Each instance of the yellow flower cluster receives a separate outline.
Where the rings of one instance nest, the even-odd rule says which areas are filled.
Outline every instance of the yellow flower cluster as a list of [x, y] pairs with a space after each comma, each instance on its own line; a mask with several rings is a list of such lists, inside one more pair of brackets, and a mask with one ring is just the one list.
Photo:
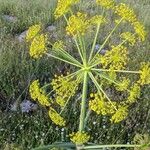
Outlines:
[[120, 84], [116, 86], [116, 89], [119, 91], [124, 91], [128, 89], [130, 82], [130, 80], [124, 77], [120, 83], [118, 83]]
[[41, 25], [34, 25], [30, 27], [27, 32], [26, 37], [26, 41], [28, 42], [32, 40], [39, 32], [41, 29]]
[[46, 46], [47, 36], [43, 34], [39, 34], [39, 33], [41, 29], [41, 25], [34, 25], [30, 27], [27, 32], [26, 38], [27, 42], [31, 42], [29, 54], [30, 54], [30, 56], [36, 59], [40, 57], [47, 51]]
[[119, 70], [124, 68], [127, 63], [128, 59], [128, 55], [127, 57], [128, 53], [127, 48], [123, 46], [112, 46], [112, 50], [105, 52], [107, 53], [103, 56], [101, 56], [100, 61], [101, 63], [103, 68], [108, 68], [115, 69]]
[[[89, 108], [98, 114], [106, 115], [115, 113], [114, 105], [115, 107], [116, 103], [114, 102], [110, 103], [111, 102], [106, 102], [104, 97], [103, 97], [100, 95], [96, 93], [97, 94], [92, 94], [90, 95], [92, 100], [89, 101]], [[113, 103], [113, 105], [111, 104]]]
[[117, 123], [123, 120], [127, 117], [128, 113], [128, 107], [126, 106], [120, 106], [116, 112], [115, 112], [111, 118], [111, 122], [113, 123]]
[[68, 25], [66, 28], [67, 34], [69, 35], [76, 36], [79, 32], [79, 34], [84, 35], [87, 30], [88, 29], [90, 24], [89, 21], [88, 19], [87, 21], [87, 15], [83, 13], [77, 12], [77, 14], [75, 15], [73, 15], [69, 18]]
[[130, 32], [125, 32], [121, 34], [120, 37], [125, 40], [129, 42], [132, 46], [136, 43], [136, 39], [135, 35]]
[[55, 50], [63, 49], [64, 48], [64, 44], [63, 41], [58, 41], [54, 43], [53, 48]]
[[141, 41], [144, 41], [146, 36], [146, 32], [144, 26], [144, 25], [137, 21], [133, 23], [134, 28], [135, 32], [138, 36]]
[[106, 23], [106, 19], [101, 15], [96, 15], [92, 17], [89, 21], [91, 25], [95, 25], [96, 23], [96, 25], [99, 24]]
[[127, 103], [131, 104], [135, 102], [137, 98], [139, 98], [141, 90], [140, 91], [140, 86], [136, 83], [131, 87], [127, 101]]
[[140, 85], [150, 84], [150, 62], [146, 63], [145, 62], [141, 64], [140, 76], [140, 80], [137, 82], [140, 83]]
[[69, 11], [69, 9], [72, 9], [70, 7], [80, 1], [78, 0], [58, 0], [57, 6], [55, 11], [54, 14], [54, 15], [56, 19], [60, 17]]
[[135, 22], [137, 19], [135, 14], [134, 11], [125, 4], [123, 3], [118, 4], [120, 5], [115, 6], [115, 13], [117, 14], [122, 18], [127, 21], [131, 23]]
[[78, 80], [71, 80], [71, 78], [65, 77], [62, 75], [58, 76], [56, 76], [56, 78], [52, 80], [51, 85], [53, 86], [53, 90], [55, 90], [56, 94], [56, 101], [62, 108], [65, 105], [66, 101], [74, 95], [77, 89], [78, 82], [76, 81]]
[[49, 113], [48, 113], [51, 120], [57, 125], [61, 126], [65, 126], [66, 122], [63, 117], [61, 117], [59, 113], [58, 113], [52, 108], [50, 108]]
[[114, 8], [115, 4], [115, 1], [113, 0], [96, 0], [96, 3], [101, 6], [107, 8], [107, 9]]
[[39, 80], [35, 80], [35, 82], [34, 80], [30, 86], [29, 91], [32, 99], [34, 100], [38, 100], [39, 103], [44, 106], [50, 106], [49, 98], [47, 97], [44, 91], [44, 90], [41, 89], [40, 86]]
[[88, 142], [90, 138], [90, 136], [85, 132], [81, 132], [79, 131], [75, 133], [73, 132], [74, 133], [70, 134], [70, 138], [73, 143], [78, 144], [83, 144]]

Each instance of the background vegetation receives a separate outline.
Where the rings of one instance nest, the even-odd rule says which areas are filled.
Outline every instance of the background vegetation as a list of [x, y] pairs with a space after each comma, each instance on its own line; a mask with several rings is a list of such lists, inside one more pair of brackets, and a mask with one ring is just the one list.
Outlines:
[[[30, 149], [39, 145], [52, 143], [56, 141], [68, 141], [68, 133], [75, 130], [78, 124], [77, 121], [79, 112], [78, 107], [79, 103], [78, 99], [74, 104], [70, 104], [72, 109], [66, 116], [70, 121], [66, 128], [61, 129], [52, 124], [48, 117], [45, 114], [45, 110], [38, 107], [38, 109], [29, 113], [22, 113], [19, 106], [22, 101], [31, 99], [28, 94], [28, 87], [31, 81], [34, 79], [40, 78], [42, 82], [47, 81], [52, 78], [56, 72], [62, 72], [63, 68], [58, 68], [60, 62], [57, 62], [43, 58], [37, 61], [30, 59], [28, 52], [28, 48], [24, 40], [19, 41], [20, 34], [28, 29], [29, 26], [41, 22], [45, 28], [45, 31], [48, 31], [50, 36], [54, 39], [58, 37], [61, 38], [66, 38], [61, 35], [62, 28], [58, 27], [59, 22], [56, 23], [53, 16], [53, 12], [55, 8], [56, 0], [0, 0], [0, 119], [0, 149], [10, 150], [17, 146], [20, 149]], [[136, 133], [146, 133], [150, 134], [150, 87], [145, 87], [142, 91], [141, 96], [137, 103], [131, 108], [131, 112], [127, 119], [119, 124], [111, 125], [106, 117], [101, 117], [97, 116], [93, 113], [89, 122], [88, 123], [88, 129], [92, 137], [91, 142], [107, 144], [110, 143], [131, 143]], [[144, 44], [137, 45], [130, 49], [131, 55], [131, 62], [130, 67], [134, 70], [139, 67], [139, 63], [142, 61], [150, 61], [150, 36], [148, 36]], [[141, 20], [145, 25], [148, 32], [150, 32], [150, 0], [117, 0], [127, 3], [133, 7]], [[79, 6], [88, 11], [96, 11], [92, 0], [82, 0], [84, 5]], [[6, 18], [6, 16], [13, 16], [16, 20], [11, 21]], [[16, 111], [10, 110], [16, 106]], [[50, 30], [47, 29], [48, 26], [52, 26]]]

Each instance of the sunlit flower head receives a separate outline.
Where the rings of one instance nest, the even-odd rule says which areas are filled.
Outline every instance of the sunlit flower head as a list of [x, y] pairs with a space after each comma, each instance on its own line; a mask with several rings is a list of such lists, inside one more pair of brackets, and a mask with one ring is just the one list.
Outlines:
[[89, 102], [89, 108], [95, 112], [99, 115], [101, 114], [104, 115], [113, 114], [115, 111], [114, 106], [117, 104], [114, 102], [111, 103], [106, 101], [105, 98], [98, 94], [94, 94], [91, 98], [91, 100]]
[[83, 144], [88, 142], [90, 138], [90, 136], [85, 132], [81, 132], [79, 131], [75, 133], [73, 132], [74, 133], [70, 134], [70, 138], [73, 143], [78, 144]]
[[138, 22], [134, 22], [133, 24], [135, 32], [138, 36], [138, 38], [142, 41], [144, 41], [146, 36], [146, 33], [144, 25], [137, 21]]
[[52, 86], [54, 91], [55, 91], [56, 95], [55, 99], [56, 98], [57, 105], [58, 104], [62, 107], [64, 106], [68, 99], [70, 99], [75, 93], [77, 89], [77, 85], [79, 84], [77, 80], [73, 80], [70, 78], [68, 78], [62, 75], [58, 76], [55, 76], [57, 77], [53, 79], [51, 83]]
[[53, 44], [53, 49], [56, 50], [63, 49], [65, 47], [63, 41], [58, 41]]
[[120, 106], [116, 112], [115, 112], [111, 118], [111, 122], [114, 123], [118, 123], [123, 120], [128, 116], [128, 107], [126, 106]]
[[27, 42], [31, 41], [39, 32], [41, 29], [41, 25], [34, 25], [30, 27], [27, 32], [26, 37]]
[[88, 28], [90, 24], [89, 25], [89, 20], [87, 19], [87, 15], [83, 13], [78, 12], [76, 15], [72, 15], [69, 19], [68, 26], [66, 28], [67, 34], [69, 35], [76, 36], [79, 32], [79, 34], [84, 35]]
[[125, 32], [120, 35], [120, 36], [122, 39], [128, 41], [126, 42], [130, 42], [128, 43], [133, 46], [136, 42], [136, 38], [135, 35], [130, 32]]
[[54, 13], [56, 19], [60, 17], [69, 11], [70, 7], [80, 1], [78, 0], [58, 0], [56, 9]]
[[29, 52], [31, 57], [35, 58], [36, 59], [40, 57], [42, 57], [42, 55], [46, 53], [47, 50], [46, 45], [47, 40], [47, 36], [43, 34], [39, 35], [37, 35], [33, 40], [30, 46], [30, 51]]
[[116, 89], [119, 91], [124, 91], [128, 89], [130, 82], [130, 80], [129, 79], [124, 77], [119, 83], [120, 84], [116, 85]]
[[96, 15], [94, 16], [89, 20], [91, 24], [95, 25], [103, 23], [106, 23], [106, 19], [101, 15]]
[[120, 5], [115, 6], [115, 13], [117, 14], [123, 19], [127, 21], [132, 23], [136, 21], [137, 20], [136, 16], [134, 12], [130, 7], [123, 3], [118, 4]]
[[137, 82], [140, 83], [140, 85], [150, 84], [150, 63], [148, 63], [150, 62], [146, 63], [145, 62], [141, 64], [140, 75], [140, 80]]
[[137, 98], [139, 98], [140, 97], [141, 89], [139, 85], [139, 84], [136, 83], [132, 85], [130, 89], [129, 94], [127, 101], [127, 103], [131, 104], [135, 102]]
[[43, 89], [39, 87], [41, 86], [40, 85], [39, 80], [35, 80], [35, 82], [34, 80], [30, 86], [29, 90], [31, 98], [36, 101], [37, 100], [41, 105], [46, 106], [50, 106], [49, 98], [47, 97]]
[[102, 67], [104, 68], [119, 69], [117, 70], [122, 69], [123, 69], [127, 63], [128, 59], [128, 52], [126, 47], [122, 46], [112, 46], [112, 48], [109, 52], [108, 50], [105, 55], [101, 57], [100, 62], [101, 60]]
[[99, 5], [108, 9], [113, 8], [115, 5], [115, 1], [113, 0], [96, 0], [96, 3]]
[[59, 113], [55, 112], [57, 111], [52, 108], [50, 108], [49, 113], [48, 113], [51, 120], [57, 125], [61, 126], [65, 126], [66, 122], [63, 117], [61, 117]]

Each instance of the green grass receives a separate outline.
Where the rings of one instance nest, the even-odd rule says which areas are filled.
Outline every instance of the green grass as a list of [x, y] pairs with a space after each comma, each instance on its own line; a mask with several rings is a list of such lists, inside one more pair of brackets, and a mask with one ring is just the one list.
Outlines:
[[[55, 0], [0, 0], [0, 77], [0, 142], [0, 149], [12, 149], [10, 144], [14, 147], [19, 147], [19, 149], [31, 149], [32, 147], [36, 147], [43, 144], [49, 144], [54, 142], [63, 140], [68, 141], [68, 133], [77, 129], [78, 125], [76, 121], [79, 115], [79, 111], [78, 108], [81, 102], [77, 101], [69, 106], [73, 108], [70, 112], [66, 114], [66, 118], [70, 119], [70, 123], [66, 126], [64, 133], [50, 121], [44, 110], [39, 107], [38, 111], [28, 114], [21, 114], [19, 110], [16, 112], [10, 112], [10, 105], [17, 101], [19, 103], [25, 99], [30, 99], [28, 92], [28, 87], [31, 81], [38, 78], [43, 82], [48, 81], [54, 76], [55, 72], [58, 72], [58, 63], [53, 60], [42, 59], [35, 61], [31, 59], [28, 53], [28, 48], [25, 42], [20, 43], [16, 40], [15, 36], [26, 30], [31, 25], [41, 22], [45, 27], [48, 25], [53, 24], [58, 25], [54, 20], [53, 13], [55, 4]], [[91, 141], [97, 143], [103, 144], [114, 143], [123, 143], [125, 144], [132, 141], [135, 134], [138, 133], [146, 133], [150, 134], [150, 100], [149, 102], [150, 94], [150, 87], [144, 87], [142, 90], [141, 97], [131, 110], [130, 114], [126, 120], [119, 124], [114, 125], [110, 124], [107, 117], [99, 117], [92, 113], [90, 121], [88, 123], [88, 130], [92, 137]], [[134, 70], [138, 68], [141, 61], [150, 61], [150, 37], [148, 37], [144, 44], [139, 44], [130, 49], [131, 61], [130, 67]], [[150, 0], [122, 0], [122, 1], [130, 4], [136, 11], [141, 21], [144, 22], [147, 31], [150, 32], [150, 7]], [[94, 14], [97, 10], [94, 8], [93, 1], [86, 0], [86, 4], [80, 6], [80, 9], [87, 9], [90, 13], [92, 8]], [[3, 14], [15, 16], [17, 17], [17, 21], [13, 23], [7, 21], [3, 18]], [[57, 33], [59, 38], [64, 38], [61, 34], [61, 28], [57, 28]]]

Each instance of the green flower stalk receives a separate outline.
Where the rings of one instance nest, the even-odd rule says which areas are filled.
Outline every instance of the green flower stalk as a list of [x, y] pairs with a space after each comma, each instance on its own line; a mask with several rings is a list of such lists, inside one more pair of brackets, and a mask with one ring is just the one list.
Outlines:
[[[83, 144], [87, 143], [90, 137], [85, 129], [86, 122], [90, 115], [89, 111], [93, 111], [98, 115], [105, 115], [110, 116], [110, 123], [118, 123], [127, 118], [129, 108], [140, 96], [140, 91], [142, 86], [150, 83], [150, 63], [148, 62], [141, 63], [141, 67], [139, 71], [133, 71], [126, 69], [129, 62], [129, 57], [128, 46], [133, 46], [137, 42], [145, 41], [146, 33], [144, 27], [138, 20], [133, 10], [125, 4], [118, 4], [113, 0], [97, 0], [96, 3], [99, 7], [103, 7], [104, 11], [110, 10], [115, 14], [114, 26], [105, 38], [103, 43], [98, 43], [101, 45], [97, 51], [95, 51], [95, 47], [98, 42], [98, 38], [101, 33], [101, 27], [107, 23], [107, 19], [103, 10], [103, 12], [94, 16], [90, 16], [90, 14], [72, 11], [72, 7], [78, 3], [79, 1], [68, 0], [64, 2], [64, 0], [58, 0], [57, 8], [54, 14], [57, 19], [63, 16], [66, 23], [66, 34], [71, 37], [76, 47], [77, 56], [68, 52], [66, 49], [67, 45], [62, 41], [58, 40], [53, 43], [48, 41], [46, 34], [42, 33], [40, 25], [35, 25], [29, 28], [26, 39], [30, 46], [30, 54], [35, 60], [43, 56], [56, 59], [72, 66], [76, 70], [72, 73], [68, 73], [65, 75], [55, 75], [55, 78], [51, 82], [41, 88], [38, 80], [34, 81], [33, 82], [30, 87], [30, 92], [31, 98], [38, 101], [41, 105], [46, 107], [50, 118], [56, 125], [65, 126], [68, 121], [63, 117], [63, 113], [71, 98], [75, 98], [77, 92], [78, 94], [79, 85], [82, 85], [82, 94], [80, 115], [79, 122], [79, 128], [77, 132], [70, 134], [71, 141], [75, 143], [79, 148], [79, 144], [84, 149]], [[105, 90], [111, 85], [114, 86], [116, 91], [125, 92], [127, 97], [119, 101], [110, 97]], [[119, 44], [111, 44], [110, 39], [122, 24], [123, 23], [129, 24], [132, 30], [119, 33], [118, 38]], [[111, 45], [103, 56], [99, 53], [106, 45]], [[93, 34], [94, 37], [90, 44], [86, 42], [88, 34]], [[128, 74], [133, 74], [137, 76], [138, 80], [134, 80], [129, 79]], [[48, 87], [52, 87], [52, 91], [46, 93]], [[89, 86], [92, 82], [92, 88], [89, 94], [88, 91], [90, 90]], [[92, 148], [91, 146], [85, 146], [86, 149]], [[49, 43], [53, 48], [47, 48]], [[117, 145], [116, 147], [124, 147], [123, 145]], [[110, 146], [103, 146], [105, 147], [115, 147], [115, 145]], [[56, 96], [51, 97], [52, 92]], [[134, 144], [130, 146], [134, 147]], [[97, 146], [93, 146], [94, 149]], [[130, 147], [129, 145], [125, 147]]]

